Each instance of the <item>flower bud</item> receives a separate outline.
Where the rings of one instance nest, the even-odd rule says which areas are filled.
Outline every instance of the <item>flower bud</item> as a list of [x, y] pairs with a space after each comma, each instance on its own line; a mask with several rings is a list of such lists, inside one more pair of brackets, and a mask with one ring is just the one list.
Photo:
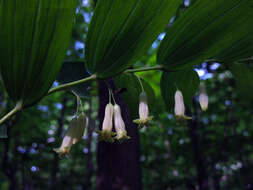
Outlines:
[[140, 129], [141, 128], [148, 124], [152, 119], [154, 117], [150, 116], [149, 115], [149, 110], [147, 100], [147, 96], [145, 92], [142, 92], [139, 97], [139, 116], [140, 118], [138, 119], [136, 119], [132, 122], [139, 124]]
[[199, 102], [202, 110], [205, 111], [208, 109], [208, 96], [206, 92], [205, 86], [202, 82], [200, 85], [200, 89]]
[[81, 115], [75, 117], [72, 119], [66, 132], [61, 145], [60, 148], [55, 148], [54, 151], [55, 151], [60, 154], [60, 155], [69, 154], [71, 148], [73, 144], [75, 144], [80, 140], [82, 139], [86, 125], [86, 117], [84, 113], [79, 114]]
[[131, 137], [127, 136], [127, 132], [125, 128], [125, 124], [122, 118], [121, 114], [121, 110], [119, 106], [120, 105], [115, 104], [114, 107], [114, 124], [116, 132], [116, 139], [120, 141], [122, 141], [126, 139], [128, 139]]
[[175, 114], [177, 120], [181, 120], [190, 119], [192, 118], [190, 117], [185, 116], [185, 107], [182, 93], [180, 92], [182, 91], [177, 90], [175, 94], [175, 106], [174, 110]]
[[113, 137], [114, 133], [112, 132], [113, 122], [113, 116], [114, 108], [112, 104], [110, 103], [106, 105], [105, 111], [104, 118], [102, 126], [102, 131], [98, 131], [99, 137], [99, 139], [107, 142], [114, 142], [114, 138]]

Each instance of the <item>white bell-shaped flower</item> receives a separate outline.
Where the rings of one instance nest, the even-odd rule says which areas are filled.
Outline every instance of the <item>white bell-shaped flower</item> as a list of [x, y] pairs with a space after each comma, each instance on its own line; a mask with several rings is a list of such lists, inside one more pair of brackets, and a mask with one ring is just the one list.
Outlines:
[[99, 139], [102, 141], [110, 142], [114, 142], [114, 138], [112, 137], [116, 134], [112, 132], [113, 124], [113, 118], [114, 108], [112, 104], [110, 103], [106, 105], [105, 111], [104, 118], [102, 126], [102, 130], [97, 132], [99, 133]]
[[137, 119], [136, 119], [132, 122], [139, 124], [140, 129], [141, 128], [148, 124], [152, 119], [154, 117], [150, 116], [149, 115], [149, 111], [147, 98], [147, 94], [144, 92], [142, 92], [139, 97], [139, 117], [141, 118]]
[[61, 155], [68, 154], [69, 154], [71, 148], [73, 144], [75, 144], [80, 140], [82, 139], [86, 125], [86, 117], [84, 113], [82, 113], [78, 116], [74, 117], [71, 121], [67, 130], [65, 134], [61, 145], [60, 148], [55, 148], [54, 151], [55, 151]]
[[127, 136], [127, 132], [125, 128], [125, 124], [122, 118], [121, 114], [121, 110], [119, 106], [120, 105], [115, 104], [114, 107], [114, 125], [116, 132], [116, 139], [120, 141], [122, 141], [126, 139], [127, 139], [131, 138]]
[[183, 96], [180, 90], [177, 90], [175, 94], [175, 105], [174, 110], [176, 119], [179, 121], [187, 119], [191, 119], [191, 117], [189, 117], [185, 116], [185, 108]]
[[199, 102], [202, 110], [205, 111], [208, 109], [208, 96], [206, 92], [206, 89], [204, 83], [201, 83], [200, 85], [200, 89]]

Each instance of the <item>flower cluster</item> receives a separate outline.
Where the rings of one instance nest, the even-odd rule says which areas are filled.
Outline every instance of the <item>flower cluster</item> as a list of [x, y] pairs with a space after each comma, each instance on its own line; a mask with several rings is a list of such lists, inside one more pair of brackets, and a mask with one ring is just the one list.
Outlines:
[[[123, 140], [130, 139], [130, 138], [131, 137], [127, 136], [127, 132], [125, 126], [125, 124], [122, 118], [121, 114], [121, 110], [119, 105], [115, 103], [115, 105], [113, 105], [110, 103], [106, 105], [104, 118], [101, 131], [98, 131], [99, 137], [99, 139], [104, 141], [107, 142], [114, 142], [115, 139], [119, 140], [121, 143]], [[114, 125], [116, 133], [115, 133], [112, 131], [113, 127], [113, 119], [114, 121]]]
[[67, 130], [65, 134], [61, 145], [59, 148], [55, 148], [54, 151], [58, 153], [59, 153], [60, 156], [64, 155], [69, 154], [71, 148], [73, 144], [75, 144], [80, 140], [82, 139], [86, 125], [86, 117], [84, 113], [82, 113], [79, 115], [74, 117], [71, 121]]

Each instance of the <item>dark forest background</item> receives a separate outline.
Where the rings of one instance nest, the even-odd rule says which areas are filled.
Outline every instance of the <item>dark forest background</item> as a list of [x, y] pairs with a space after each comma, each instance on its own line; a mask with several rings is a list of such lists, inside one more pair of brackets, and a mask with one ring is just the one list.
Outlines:
[[[76, 110], [76, 99], [71, 93], [61, 92], [53, 94], [43, 99], [39, 104], [20, 113], [7, 122], [6, 127], [1, 132], [2, 136], [0, 140], [0, 190], [43, 190], [47, 189], [64, 190], [157, 190], [181, 190], [185, 189], [194, 190], [236, 190], [253, 189], [253, 119], [252, 102], [244, 101], [236, 91], [235, 82], [233, 77], [226, 67], [217, 63], [204, 63], [196, 68], [202, 81], [206, 86], [209, 97], [209, 108], [206, 112], [202, 112], [198, 103], [197, 93], [192, 102], [186, 113], [194, 118], [185, 125], [177, 125], [173, 114], [166, 112], [161, 96], [159, 84], [161, 73], [157, 70], [138, 74], [148, 81], [155, 91], [156, 99], [156, 105], [150, 108], [154, 118], [151, 126], [139, 130], [132, 122], [127, 104], [122, 99], [121, 92], [115, 91], [116, 100], [121, 105], [124, 118], [131, 139], [121, 144], [117, 143], [111, 144], [98, 141], [98, 137], [95, 131], [99, 129], [108, 97], [107, 88], [104, 82], [94, 83], [88, 89], [89, 97], [83, 98], [84, 109], [89, 120], [83, 140], [71, 149], [71, 158], [60, 158], [52, 149], [60, 145], [62, 137], [70, 121]], [[75, 23], [70, 46], [66, 56], [66, 60], [77, 60], [83, 58], [85, 38], [95, 4], [96, 3], [82, 0], [76, 12]], [[151, 66], [155, 65], [155, 55], [163, 34], [161, 34], [147, 53], [136, 65], [140, 66], [147, 65]], [[0, 98], [0, 114], [4, 113], [14, 105], [9, 100], [1, 85]], [[187, 1], [181, 7], [182, 11], [188, 6]], [[114, 81], [108, 81], [113, 85]]]

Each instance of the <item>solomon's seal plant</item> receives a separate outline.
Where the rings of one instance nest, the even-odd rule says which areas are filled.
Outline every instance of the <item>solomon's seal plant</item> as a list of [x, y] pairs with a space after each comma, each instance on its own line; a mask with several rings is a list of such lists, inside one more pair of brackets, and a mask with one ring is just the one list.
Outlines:
[[208, 96], [206, 92], [206, 89], [204, 83], [201, 83], [200, 85], [200, 89], [199, 102], [202, 110], [205, 111], [208, 109]]
[[141, 128], [148, 125], [150, 121], [151, 121], [153, 117], [151, 116], [149, 116], [149, 112], [147, 96], [146, 92], [143, 91], [140, 95], [139, 98], [139, 119], [136, 119], [132, 122], [139, 124], [140, 129]]
[[125, 124], [122, 118], [121, 114], [121, 110], [119, 105], [115, 104], [114, 107], [114, 124], [116, 132], [116, 136], [115, 138], [121, 142], [125, 140], [130, 139], [130, 138], [131, 137], [127, 136], [127, 132], [125, 128]]
[[191, 117], [185, 116], [185, 108], [182, 92], [179, 90], [177, 90], [175, 94], [175, 106], [174, 110], [176, 119], [178, 122], [182, 122], [188, 119], [191, 119]]
[[82, 139], [86, 125], [86, 117], [84, 113], [82, 113], [79, 115], [74, 117], [71, 121], [67, 130], [65, 134], [61, 145], [59, 148], [55, 148], [54, 151], [58, 153], [59, 153], [60, 156], [64, 155], [68, 155], [73, 144], [76, 144], [78, 141]]
[[98, 131], [99, 136], [99, 140], [107, 142], [112, 142], [110, 143], [114, 142], [114, 138], [112, 137], [116, 134], [113, 132], [112, 133], [113, 124], [113, 120], [114, 106], [110, 103], [106, 105], [104, 118], [102, 126], [102, 130], [100, 131]]

